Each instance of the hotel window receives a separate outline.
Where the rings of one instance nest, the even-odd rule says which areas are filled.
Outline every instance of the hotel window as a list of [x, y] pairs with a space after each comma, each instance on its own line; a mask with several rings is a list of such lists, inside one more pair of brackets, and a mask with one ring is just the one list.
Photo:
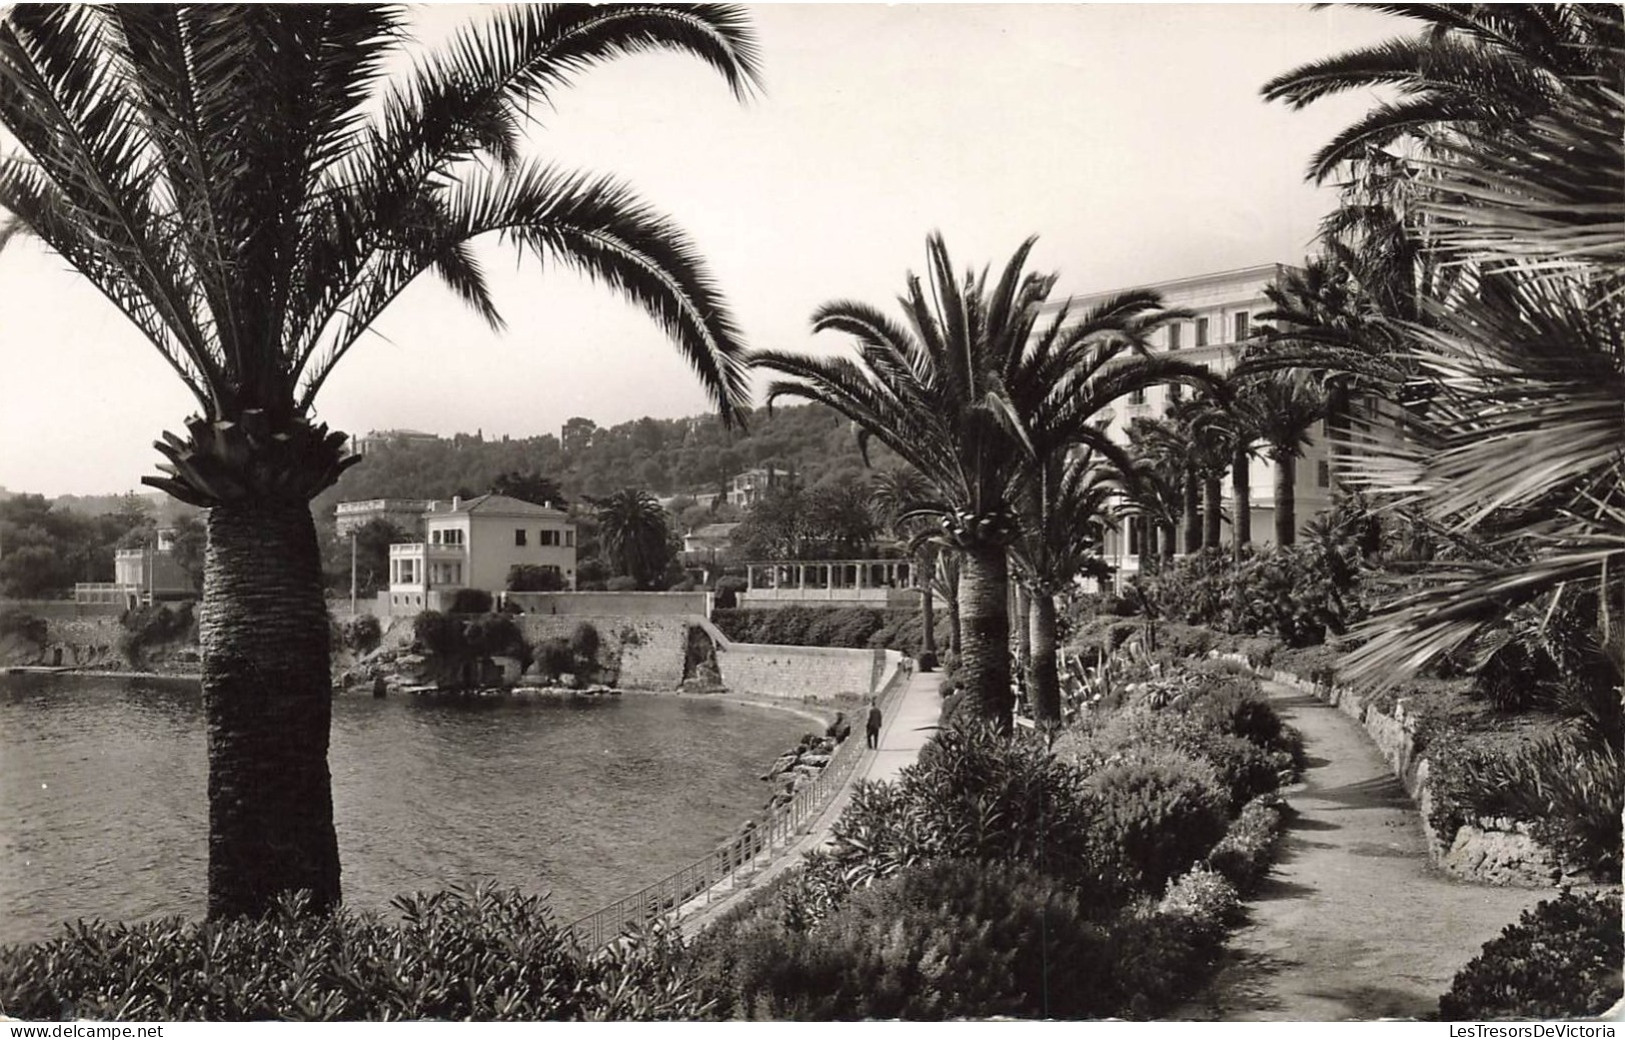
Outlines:
[[1131, 391], [1128, 402], [1132, 405], [1144, 405], [1146, 402], [1146, 393], [1144, 389], [1138, 389]]
[[517, 547], [523, 547], [527, 545], [527, 533], [525, 529], [516, 529], [514, 533], [514, 545]]
[[1177, 322], [1172, 324], [1168, 328], [1168, 348], [1170, 352], [1181, 350], [1182, 324]]
[[1249, 336], [1249, 313], [1242, 311], [1234, 314], [1234, 341], [1239, 342], [1243, 341]]
[[1317, 460], [1317, 487], [1322, 488], [1329, 488], [1331, 483], [1329, 461], [1324, 459]]
[[565, 530], [565, 547], [575, 547], [575, 532], [573, 528]]
[[1195, 346], [1199, 348], [1207, 346], [1209, 339], [1209, 318], [1205, 317], [1198, 317], [1195, 323]]

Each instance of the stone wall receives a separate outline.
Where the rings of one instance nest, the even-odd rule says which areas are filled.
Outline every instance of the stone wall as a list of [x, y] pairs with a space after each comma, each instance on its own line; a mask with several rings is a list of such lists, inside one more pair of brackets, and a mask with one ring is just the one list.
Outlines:
[[1433, 828], [1429, 819], [1432, 807], [1427, 758], [1416, 749], [1414, 716], [1407, 715], [1403, 697], [1389, 711], [1380, 710], [1351, 688], [1310, 682], [1290, 673], [1264, 670], [1260, 674], [1333, 705], [1363, 727], [1419, 809], [1431, 860], [1443, 870], [1462, 879], [1482, 884], [1545, 887], [1561, 882], [1563, 874], [1550, 851], [1535, 840], [1521, 823], [1507, 820], [1486, 821], [1462, 826], [1448, 845]]
[[677, 617], [690, 615], [709, 616], [708, 593], [703, 591], [689, 592], [604, 592], [510, 592], [503, 594], [509, 600], [519, 605], [527, 614], [566, 615], [577, 617]]
[[623, 689], [644, 690], [676, 690], [682, 685], [687, 633], [691, 621], [683, 617], [528, 613], [515, 617], [527, 642], [533, 645], [549, 638], [569, 638], [581, 622], [591, 623], [600, 635], [600, 662], [620, 670], [615, 684]]
[[903, 656], [895, 651], [750, 644], [733, 642], [719, 648], [716, 657], [723, 684], [729, 691], [737, 694], [802, 700], [807, 698], [828, 699], [844, 696], [862, 698], [876, 692]]
[[18, 637], [8, 637], [0, 647], [0, 664], [14, 666], [50, 666], [107, 669], [117, 669], [129, 667], [118, 650], [119, 638], [123, 631], [119, 617], [45, 618], [47, 635], [43, 646]]

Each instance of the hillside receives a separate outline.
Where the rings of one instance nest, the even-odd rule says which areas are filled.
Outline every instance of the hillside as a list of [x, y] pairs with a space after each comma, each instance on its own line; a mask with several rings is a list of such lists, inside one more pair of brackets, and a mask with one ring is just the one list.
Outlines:
[[[565, 427], [566, 444], [552, 434], [519, 439], [487, 440], [477, 434], [459, 434], [431, 442], [393, 442], [371, 447], [362, 463], [352, 468], [313, 504], [317, 517], [330, 517], [338, 501], [390, 497], [427, 498], [484, 493], [500, 474], [513, 471], [537, 473], [555, 480], [570, 502], [586, 496], [605, 496], [630, 485], [661, 495], [711, 492], [724, 488], [732, 476], [746, 469], [769, 464], [794, 471], [807, 486], [850, 479], [865, 469], [850, 423], [832, 410], [817, 404], [750, 412], [744, 430], [727, 432], [713, 415], [669, 420], [646, 418], [603, 429], [585, 419], [572, 419]], [[895, 455], [875, 445], [871, 457], [876, 466], [896, 465]]]

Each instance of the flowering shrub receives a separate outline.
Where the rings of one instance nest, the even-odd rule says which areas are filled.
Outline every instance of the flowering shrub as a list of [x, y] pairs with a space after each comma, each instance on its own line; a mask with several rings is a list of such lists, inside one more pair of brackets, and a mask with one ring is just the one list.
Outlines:
[[1126, 877], [1141, 891], [1160, 892], [1167, 881], [1204, 857], [1224, 833], [1226, 797], [1199, 765], [1174, 753], [1147, 751], [1105, 767], [1089, 778], [1088, 786], [1093, 812], [1091, 826], [1100, 854], [1115, 854]]
[[1207, 856], [1207, 864], [1226, 878], [1244, 895], [1253, 892], [1269, 871], [1282, 823], [1281, 803], [1278, 797], [1272, 793], [1255, 797], [1244, 806], [1236, 819], [1231, 822], [1224, 836]]

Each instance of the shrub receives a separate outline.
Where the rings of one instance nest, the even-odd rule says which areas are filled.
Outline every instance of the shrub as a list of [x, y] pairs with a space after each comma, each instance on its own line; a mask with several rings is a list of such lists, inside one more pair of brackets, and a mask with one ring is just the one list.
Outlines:
[[1619, 895], [1583, 896], [1565, 892], [1556, 899], [1543, 901], [1483, 947], [1483, 951], [1454, 977], [1450, 990], [1439, 999], [1440, 1017], [1447, 1020], [1558, 1019], [1599, 1015], [1622, 997], [1621, 971], [1625, 964], [1625, 945], [1621, 932], [1621, 905]]
[[478, 656], [513, 656], [523, 660], [530, 654], [518, 625], [509, 614], [497, 613], [487, 613], [464, 622], [464, 641], [469, 653]]
[[1251, 894], [1268, 874], [1281, 827], [1282, 818], [1281, 803], [1275, 794], [1264, 794], [1248, 802], [1229, 826], [1224, 836], [1208, 854], [1207, 864], [1226, 878], [1243, 894]]
[[639, 587], [637, 579], [627, 575], [619, 575], [608, 579], [605, 583], [605, 590], [612, 592], [619, 592], [636, 591]]
[[515, 564], [510, 567], [506, 580], [506, 588], [511, 591], [549, 592], [564, 590], [567, 586], [564, 576], [557, 567], [532, 564]]
[[732, 977], [704, 979], [701, 990], [745, 1017], [804, 1020], [900, 1019], [923, 1020], [999, 1016], [1078, 1018], [1111, 1014], [1111, 944], [1106, 930], [1091, 921], [1083, 900], [1064, 883], [1023, 866], [994, 872], [981, 863], [948, 861], [913, 867], [857, 893], [821, 924], [799, 933], [762, 919], [734, 934], [733, 941], [744, 955], [731, 960]]
[[1218, 942], [1227, 927], [1238, 922], [1242, 912], [1238, 890], [1226, 877], [1203, 864], [1199, 864], [1171, 883], [1157, 905], [1157, 914], [1186, 918], [1209, 936], [1213, 942]]
[[461, 588], [454, 592], [446, 612], [454, 615], [485, 614], [492, 610], [494, 601], [492, 594], [485, 590], [470, 588]]
[[413, 641], [430, 653], [445, 660], [459, 659], [467, 653], [467, 646], [462, 623], [459, 619], [437, 611], [427, 610], [418, 614], [413, 620]]
[[568, 673], [573, 673], [575, 659], [568, 640], [563, 637], [551, 637], [538, 644], [535, 651], [535, 662], [546, 675], [552, 678]]
[[48, 639], [48, 624], [45, 619], [16, 608], [7, 608], [0, 611], [0, 637], [14, 636], [37, 645], [44, 645]]
[[157, 645], [184, 639], [194, 642], [197, 638], [196, 623], [191, 602], [186, 602], [173, 609], [166, 604], [135, 607], [124, 612], [121, 618], [122, 631], [117, 643], [122, 654], [134, 668], [144, 664], [146, 650]]
[[601, 645], [601, 638], [596, 628], [589, 621], [582, 621], [575, 626], [570, 637], [569, 645], [571, 653], [578, 664], [584, 667], [591, 667], [596, 664]]
[[1206, 976], [1220, 949], [1211, 931], [1190, 918], [1175, 914], [1160, 914], [1147, 904], [1123, 916], [1112, 928], [1112, 951], [1113, 969], [1110, 981], [1115, 1015], [1140, 1020], [1157, 1017], [1191, 995]]
[[913, 863], [946, 858], [1031, 864], [1088, 889], [1107, 901], [1112, 894], [1100, 887], [1105, 876], [1101, 857], [1092, 842], [1092, 806], [1085, 794], [1085, 774], [1055, 758], [1036, 737], [1003, 737], [984, 723], [949, 724], [923, 749], [916, 763], [903, 769], [896, 783], [861, 785], [832, 831], [832, 854], [858, 881], [885, 876]]
[[1552, 848], [1566, 863], [1617, 883], [1621, 875], [1622, 817], [1625, 812], [1625, 765], [1616, 749], [1607, 745], [1589, 745], [1561, 732], [1532, 742], [1513, 751], [1483, 750], [1456, 757], [1445, 771], [1435, 826], [1448, 825], [1450, 835], [1470, 816], [1507, 816], [1532, 823], [1535, 838]]
[[344, 645], [351, 650], [358, 653], [366, 653], [376, 648], [381, 641], [382, 627], [377, 618], [367, 614], [362, 614], [353, 618], [343, 626], [342, 637]]
[[694, 1018], [709, 1010], [684, 981], [679, 945], [660, 933], [640, 935], [610, 951], [587, 954], [559, 927], [543, 899], [485, 888], [449, 891], [395, 900], [403, 921], [388, 925], [374, 915], [342, 910], [323, 916], [306, 914], [300, 901], [288, 900], [266, 918], [186, 923], [174, 918], [137, 925], [91, 923], [69, 926], [66, 936], [42, 944], [0, 949], [0, 1007], [25, 1019], [52, 1019], [65, 1015], [97, 1019], [237, 1021], [259, 1019], [374, 1020], [577, 1020], [593, 1018]]
[[1101, 769], [1087, 781], [1093, 815], [1090, 823], [1099, 849], [1120, 857], [1121, 867], [1141, 891], [1159, 893], [1169, 879], [1185, 871], [1213, 848], [1225, 831], [1225, 797], [1197, 765], [1175, 754], [1151, 751]]

